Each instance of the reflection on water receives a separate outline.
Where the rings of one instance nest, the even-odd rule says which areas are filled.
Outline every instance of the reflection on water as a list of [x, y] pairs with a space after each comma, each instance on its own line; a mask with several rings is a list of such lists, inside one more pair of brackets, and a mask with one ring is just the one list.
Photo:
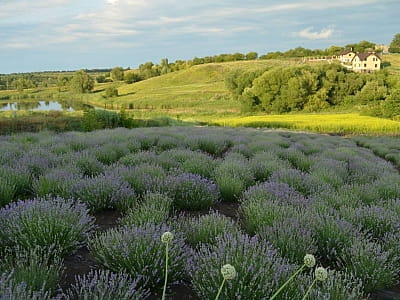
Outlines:
[[62, 101], [38, 101], [36, 102], [12, 102], [0, 103], [0, 111], [16, 111], [21, 110], [42, 111], [73, 111], [82, 110], [91, 106], [80, 102]]

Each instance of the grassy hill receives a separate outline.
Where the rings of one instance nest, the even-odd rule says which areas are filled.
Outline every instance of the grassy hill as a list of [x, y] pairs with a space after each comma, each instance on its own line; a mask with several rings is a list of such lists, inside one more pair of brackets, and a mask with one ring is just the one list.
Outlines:
[[231, 99], [230, 94], [225, 86], [224, 79], [229, 72], [236, 69], [241, 69], [246, 71], [267, 68], [275, 65], [294, 64], [299, 62], [295, 60], [256, 60], [254, 61], [243, 61], [223, 63], [214, 63], [194, 66], [188, 69], [171, 73], [132, 84], [123, 84], [118, 87], [119, 97], [108, 99], [96, 97], [89, 100], [90, 103], [102, 106], [112, 104], [114, 108], [123, 107], [127, 109], [135, 109], [135, 115], [147, 116], [168, 115], [174, 116], [178, 115], [183, 116], [195, 116], [218, 114], [218, 115], [233, 114], [238, 114], [240, 110], [240, 103]]

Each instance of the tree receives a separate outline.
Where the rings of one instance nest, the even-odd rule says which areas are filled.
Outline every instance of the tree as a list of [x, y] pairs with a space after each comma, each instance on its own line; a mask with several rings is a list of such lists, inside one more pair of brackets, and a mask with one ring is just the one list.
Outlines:
[[111, 79], [114, 81], [122, 81], [124, 78], [124, 71], [122, 67], [114, 67], [111, 71]]
[[400, 33], [397, 33], [394, 37], [391, 43], [389, 48], [389, 52], [394, 53], [400, 53]]
[[89, 93], [94, 87], [94, 81], [92, 77], [83, 70], [80, 70], [75, 72], [70, 82], [70, 86], [72, 90], [78, 93]]
[[107, 98], [118, 97], [118, 89], [116, 87], [110, 86], [112, 87], [107, 87], [105, 90], [105, 95]]
[[106, 77], [104, 75], [100, 75], [96, 77], [97, 84], [98, 83], [104, 83], [106, 81]]
[[170, 73], [171, 72], [171, 68], [170, 68], [168, 59], [167, 58], [163, 58], [161, 61], [160, 65], [161, 71], [160, 73], [163, 75], [164, 74]]
[[130, 84], [136, 82], [143, 80], [142, 79], [140, 75], [133, 71], [130, 71], [125, 74], [124, 79], [127, 84]]
[[69, 79], [67, 76], [61, 74], [59, 75], [58, 75], [57, 79], [57, 83], [56, 83], [59, 90], [60, 92], [62, 88], [68, 85]]
[[251, 52], [247, 53], [245, 57], [246, 57], [246, 60], [253, 60], [257, 59], [258, 55], [258, 53], [256, 52]]

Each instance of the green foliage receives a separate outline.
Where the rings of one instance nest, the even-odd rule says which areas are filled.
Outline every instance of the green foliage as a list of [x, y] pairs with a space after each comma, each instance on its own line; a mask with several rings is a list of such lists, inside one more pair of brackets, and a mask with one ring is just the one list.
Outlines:
[[115, 112], [99, 109], [98, 110], [94, 109], [91, 109], [84, 112], [83, 121], [83, 130], [88, 131], [99, 129], [112, 128], [121, 127], [123, 126], [121, 118], [121, 114]]
[[[114, 272], [123, 272], [139, 280], [141, 287], [148, 288], [155, 290], [162, 287], [164, 275], [165, 257], [165, 246], [161, 240], [161, 235], [165, 232], [170, 230], [164, 225], [154, 225], [149, 223], [143, 226], [127, 226], [113, 229], [97, 234], [89, 243], [89, 249], [97, 261], [106, 268]], [[182, 279], [186, 260], [184, 241], [177, 233], [169, 246], [170, 256], [168, 268], [169, 272], [168, 276], [172, 282]]]
[[172, 204], [173, 200], [169, 197], [165, 195], [160, 193], [155, 193], [149, 192], [143, 195], [143, 200], [128, 211], [126, 215], [121, 219], [121, 224], [132, 226], [130, 225], [142, 226], [148, 223], [158, 225], [162, 224], [166, 222], [172, 209]]
[[374, 50], [376, 44], [375, 43], [363, 40], [358, 43], [349, 44], [345, 46], [345, 49], [351, 49], [356, 52], [365, 52], [369, 50]]
[[142, 80], [141, 76], [137, 73], [133, 71], [130, 71], [125, 73], [124, 79], [127, 84], [130, 84]]
[[104, 75], [100, 75], [96, 77], [97, 84], [98, 83], [104, 83], [106, 81], [106, 77]]
[[80, 70], [75, 72], [70, 82], [70, 86], [73, 91], [77, 93], [88, 93], [93, 90], [94, 86], [94, 81], [92, 77], [87, 73], [83, 70]]
[[394, 53], [400, 53], [400, 33], [396, 33], [389, 47], [389, 52]]
[[105, 95], [107, 98], [118, 97], [118, 89], [116, 87], [112, 86], [105, 88]]
[[0, 263], [0, 273], [7, 273], [12, 272], [12, 278], [16, 283], [20, 283], [24, 282], [30, 290], [37, 291], [42, 289], [51, 293], [55, 292], [59, 280], [62, 272], [62, 259], [57, 251], [58, 250], [37, 247], [30, 249], [25, 249], [17, 247], [14, 251], [8, 250]]
[[200, 243], [207, 244], [211, 245], [216, 243], [216, 238], [225, 234], [229, 234], [229, 233], [233, 235], [239, 233], [239, 229], [233, 220], [227, 217], [216, 212], [211, 213], [206, 215], [190, 218], [184, 217], [178, 219], [177, 224], [179, 231], [184, 233], [185, 240], [193, 247], [196, 247], [200, 245]]
[[124, 71], [122, 67], [115, 67], [111, 70], [110, 74], [111, 78], [114, 82], [116, 81], [120, 81], [124, 80]]
[[335, 105], [343, 105], [347, 103], [360, 104], [375, 103], [389, 98], [391, 92], [395, 93], [397, 80], [385, 72], [370, 74], [361, 74], [352, 72], [337, 64], [321, 64], [315, 65], [305, 64], [298, 66], [279, 66], [263, 70], [246, 72], [238, 69], [228, 74], [225, 79], [225, 85], [232, 94], [234, 99], [238, 99], [242, 105], [242, 111], [260, 111], [282, 113], [294, 111], [301, 111], [314, 112], [327, 109]]

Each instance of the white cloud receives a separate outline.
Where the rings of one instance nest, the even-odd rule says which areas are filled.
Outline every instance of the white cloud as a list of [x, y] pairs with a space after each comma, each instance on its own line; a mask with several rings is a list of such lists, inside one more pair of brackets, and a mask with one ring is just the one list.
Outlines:
[[313, 27], [309, 27], [307, 28], [302, 30], [294, 34], [297, 36], [308, 39], [314, 40], [323, 39], [327, 39], [331, 37], [334, 33], [335, 31], [332, 27], [324, 28], [320, 31], [312, 31], [313, 29]]

